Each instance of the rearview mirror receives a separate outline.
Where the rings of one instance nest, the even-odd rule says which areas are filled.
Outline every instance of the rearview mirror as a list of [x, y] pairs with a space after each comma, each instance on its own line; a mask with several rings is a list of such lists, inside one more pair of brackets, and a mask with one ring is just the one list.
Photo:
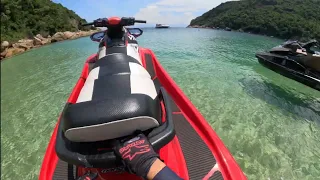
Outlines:
[[103, 37], [104, 37], [105, 33], [104, 31], [99, 31], [101, 32], [97, 32], [91, 35], [90, 38], [92, 41], [100, 42]]
[[143, 33], [143, 31], [139, 28], [127, 28], [127, 29], [131, 35], [132, 35], [136, 38], [142, 35]]

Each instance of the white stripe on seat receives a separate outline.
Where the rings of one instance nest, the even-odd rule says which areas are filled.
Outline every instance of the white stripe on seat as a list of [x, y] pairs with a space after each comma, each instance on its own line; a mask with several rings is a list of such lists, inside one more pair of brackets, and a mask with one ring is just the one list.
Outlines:
[[128, 43], [127, 46], [127, 55], [133, 57], [135, 59], [142, 65], [142, 63], [139, 53], [139, 49], [138, 44], [134, 44]]
[[93, 80], [98, 79], [100, 68], [101, 67], [97, 67], [93, 69], [92, 69], [89, 74], [87, 78], [87, 80]]
[[86, 80], [82, 89], [81, 90], [76, 103], [84, 102], [89, 101], [93, 100], [92, 99], [94, 84], [94, 82], [97, 78], [98, 80], [99, 70], [100, 72], [100, 67], [97, 67], [90, 71], [90, 72]]
[[130, 75], [130, 80], [131, 94], [143, 94], [147, 95], [153, 99], [155, 99], [157, 96], [157, 94], [155, 86], [151, 78], [140, 76], [134, 75]]
[[101, 46], [103, 47], [99, 48], [99, 54], [98, 59], [100, 59], [106, 56], [106, 47], [105, 46]]
[[149, 78], [151, 78], [150, 74], [149, 74], [145, 68], [140, 65], [136, 63], [133, 63], [129, 62], [129, 66], [131, 75], [137, 75]]

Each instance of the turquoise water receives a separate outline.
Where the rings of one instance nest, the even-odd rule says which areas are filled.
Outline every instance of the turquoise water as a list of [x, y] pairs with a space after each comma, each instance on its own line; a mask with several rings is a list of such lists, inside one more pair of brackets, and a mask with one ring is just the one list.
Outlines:
[[[209, 122], [229, 149], [249, 179], [318, 179], [320, 175], [320, 92], [277, 74], [261, 66], [254, 57], [255, 52], [270, 48], [279, 44], [281, 40], [271, 38], [240, 33], [200, 29], [171, 28], [173, 29], [146, 29], [143, 36], [138, 39], [141, 46], [152, 48], [163, 66]], [[81, 39], [48, 45], [1, 62], [1, 179], [37, 179], [45, 150], [58, 116], [79, 76], [86, 57], [97, 51], [97, 44], [92, 42], [87, 37]]]

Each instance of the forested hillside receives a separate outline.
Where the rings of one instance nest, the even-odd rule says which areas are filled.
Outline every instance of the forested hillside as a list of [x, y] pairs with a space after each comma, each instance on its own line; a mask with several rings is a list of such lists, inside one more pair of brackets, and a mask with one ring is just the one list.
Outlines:
[[24, 38], [32, 37], [39, 33], [44, 36], [51, 35], [59, 31], [75, 31], [82, 28], [79, 24], [87, 22], [81, 18], [71, 10], [69, 10], [60, 4], [53, 3], [49, 0], [1, 0], [1, 41], [5, 41], [4, 40], [12, 42]]
[[290, 38], [307, 39], [315, 38], [320, 40], [320, 0], [241, 0], [239, 1], [226, 2], [211, 10], [191, 21], [190, 26], [218, 27], [223, 28], [228, 27], [232, 29], [259, 34], [263, 34], [288, 39]]

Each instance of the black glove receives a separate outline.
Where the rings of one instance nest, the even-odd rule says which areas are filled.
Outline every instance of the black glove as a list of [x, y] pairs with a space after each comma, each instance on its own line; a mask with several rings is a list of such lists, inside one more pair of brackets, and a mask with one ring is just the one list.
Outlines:
[[123, 159], [125, 164], [128, 168], [130, 172], [142, 177], [146, 179], [148, 173], [152, 165], [156, 160], [159, 156], [158, 155], [153, 149], [150, 143], [144, 134], [140, 134], [139, 135], [127, 141], [123, 142], [121, 142], [117, 141], [115, 148], [115, 153]]

